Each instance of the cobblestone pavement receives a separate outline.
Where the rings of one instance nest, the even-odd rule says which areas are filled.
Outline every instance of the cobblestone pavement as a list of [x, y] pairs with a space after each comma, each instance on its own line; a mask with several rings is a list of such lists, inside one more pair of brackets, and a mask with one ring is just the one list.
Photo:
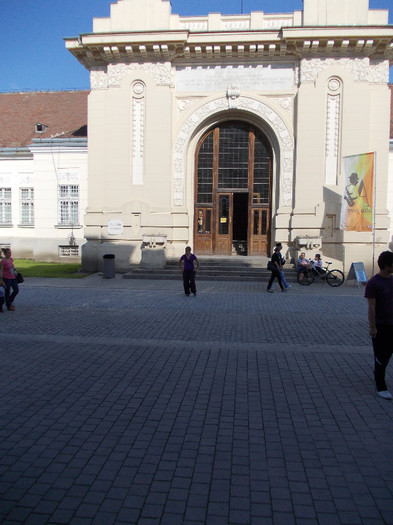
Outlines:
[[266, 283], [198, 282], [198, 297], [184, 297], [180, 281], [104, 280], [98, 274], [81, 280], [27, 279], [15, 303], [17, 310], [1, 314], [0, 461], [0, 523], [5, 524], [192, 524], [393, 524], [393, 403], [376, 398], [373, 387], [371, 349], [367, 331], [365, 289], [345, 286], [335, 290], [322, 283], [306, 287], [296, 285], [287, 293], [266, 294]]

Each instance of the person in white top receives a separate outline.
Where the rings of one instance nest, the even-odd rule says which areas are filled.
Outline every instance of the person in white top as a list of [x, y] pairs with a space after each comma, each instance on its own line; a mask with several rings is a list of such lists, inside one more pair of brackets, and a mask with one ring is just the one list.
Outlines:
[[323, 270], [322, 265], [323, 265], [322, 261], [321, 256], [320, 254], [316, 254], [312, 263], [313, 267], [314, 270], [321, 276], [325, 274], [325, 270]]

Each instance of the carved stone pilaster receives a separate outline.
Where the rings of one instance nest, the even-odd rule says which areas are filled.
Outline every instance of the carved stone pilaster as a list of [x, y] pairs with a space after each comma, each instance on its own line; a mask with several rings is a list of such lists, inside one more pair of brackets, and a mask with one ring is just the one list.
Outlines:
[[144, 83], [140, 81], [136, 81], [132, 87], [133, 94], [132, 101], [132, 155], [133, 177], [133, 184], [139, 185], [143, 184], [144, 172], [144, 133], [145, 95], [144, 97], [145, 87]]

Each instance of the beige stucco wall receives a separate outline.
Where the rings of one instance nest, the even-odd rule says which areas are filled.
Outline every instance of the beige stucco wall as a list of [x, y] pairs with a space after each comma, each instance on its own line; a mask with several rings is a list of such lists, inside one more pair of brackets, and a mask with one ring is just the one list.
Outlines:
[[[111, 18], [95, 20], [94, 33], [67, 43], [67, 47], [91, 70], [91, 93], [89, 99], [89, 190], [83, 261], [85, 269], [99, 269], [103, 253], [115, 253], [118, 270], [140, 262], [150, 234], [164, 240], [166, 257], [174, 257], [183, 252], [185, 244], [193, 243], [195, 152], [198, 140], [212, 124], [232, 118], [250, 122], [267, 136], [273, 151], [273, 181], [271, 242], [282, 241], [289, 256], [296, 258], [300, 248], [312, 255], [317, 250], [347, 272], [352, 262], [362, 260], [368, 270], [372, 259], [373, 238], [371, 232], [345, 232], [339, 229], [343, 185], [342, 158], [349, 155], [376, 151], [376, 250], [384, 249], [390, 241], [387, 194], [389, 161], [388, 157], [389, 93], [387, 86], [389, 63], [387, 52], [374, 53], [393, 37], [392, 28], [386, 27], [387, 11], [369, 11], [367, 0], [325, 1], [305, 0], [303, 14], [267, 16], [262, 13], [235, 17], [224, 17], [219, 14], [184, 19], [172, 14], [168, 0], [121, 0], [111, 8]], [[293, 85], [274, 89], [261, 82], [257, 87], [223, 85], [215, 90], [204, 84], [196, 91], [178, 89], [176, 67], [201, 67], [221, 66], [221, 80], [229, 66], [292, 67], [294, 78]], [[111, 233], [108, 222], [122, 220], [122, 233]]]
[[[43, 143], [37, 142], [24, 151], [5, 154], [0, 155], [0, 187], [11, 187], [12, 203], [12, 224], [0, 226], [1, 234], [0, 245], [11, 245], [13, 256], [51, 262], [64, 261], [80, 261], [81, 246], [85, 243], [83, 221], [86, 208], [88, 195], [87, 188], [87, 147], [86, 140], [56, 142], [51, 144], [49, 139]], [[73, 184], [79, 186], [79, 223], [73, 229], [59, 225], [58, 184]], [[21, 225], [21, 211], [20, 188], [34, 188], [34, 224], [30, 226]], [[79, 257], [60, 257], [59, 246], [68, 246], [71, 233], [73, 233], [76, 244], [79, 248]]]

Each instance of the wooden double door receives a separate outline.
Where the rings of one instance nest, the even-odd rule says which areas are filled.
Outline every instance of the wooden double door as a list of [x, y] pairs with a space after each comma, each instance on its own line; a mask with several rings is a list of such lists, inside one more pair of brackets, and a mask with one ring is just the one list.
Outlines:
[[264, 255], [268, 253], [270, 236], [272, 151], [266, 137], [251, 125], [238, 121], [230, 121], [210, 129], [201, 140], [196, 151], [195, 182], [194, 248], [198, 254], [243, 255]]

